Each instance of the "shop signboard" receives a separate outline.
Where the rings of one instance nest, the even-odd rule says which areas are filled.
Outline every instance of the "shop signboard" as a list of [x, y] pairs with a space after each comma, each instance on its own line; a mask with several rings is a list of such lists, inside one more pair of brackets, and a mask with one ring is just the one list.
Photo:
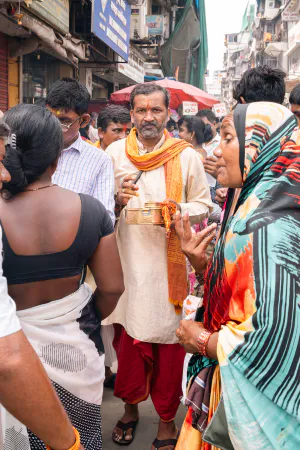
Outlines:
[[148, 27], [148, 31], [149, 35], [163, 35], [163, 29], [164, 17], [161, 15], [150, 15], [146, 16], [146, 26]]
[[227, 112], [225, 103], [218, 103], [220, 104], [216, 104], [213, 106], [213, 110], [216, 116], [216, 117], [221, 118], [225, 116], [226, 116]]
[[69, 0], [46, 0], [48, 1], [39, 2], [35, 1], [30, 4], [30, 10], [35, 12], [39, 16], [44, 19], [47, 23], [51, 24], [54, 28], [64, 33], [69, 33], [69, 15], [70, 9], [69, 4]]
[[183, 101], [181, 105], [180, 106], [180, 114], [181, 116], [188, 115], [196, 115], [198, 111], [198, 106], [197, 102], [193, 102]]
[[131, 8], [126, 0], [93, 0], [92, 5], [92, 22], [91, 31], [102, 41], [126, 61], [128, 61], [129, 53], [130, 25]]
[[299, 11], [283, 11], [282, 14], [282, 21], [289, 22], [297, 22], [300, 20], [300, 16]]

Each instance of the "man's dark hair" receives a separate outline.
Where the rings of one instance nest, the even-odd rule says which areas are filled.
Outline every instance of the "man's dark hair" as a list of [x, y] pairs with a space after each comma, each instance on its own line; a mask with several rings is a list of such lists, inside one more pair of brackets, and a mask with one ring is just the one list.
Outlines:
[[297, 84], [293, 90], [292, 91], [289, 98], [289, 103], [292, 105], [300, 105], [300, 84]]
[[176, 122], [172, 119], [170, 119], [167, 123], [166, 127], [168, 130], [173, 127], [175, 128], [176, 126]]
[[91, 112], [90, 114], [91, 122], [93, 120], [97, 120], [98, 116], [98, 113], [96, 112]]
[[77, 80], [69, 78], [64, 78], [55, 82], [49, 92], [46, 99], [46, 103], [50, 108], [59, 109], [64, 109], [68, 111], [75, 111], [79, 116], [87, 112], [90, 100], [90, 95], [86, 87], [78, 82]]
[[131, 109], [135, 108], [134, 107], [134, 100], [137, 95], [151, 95], [151, 94], [159, 92], [164, 94], [165, 100], [165, 104], [166, 108], [169, 108], [170, 102], [170, 94], [168, 90], [161, 86], [157, 84], [151, 83], [146, 83], [142, 84], [138, 84], [132, 91], [130, 97], [130, 101]]
[[46, 107], [46, 99], [44, 98], [39, 98], [35, 100], [34, 105], [36, 105]]
[[131, 121], [131, 119], [129, 111], [125, 107], [114, 105], [110, 105], [101, 110], [98, 116], [97, 123], [97, 127], [102, 129], [105, 132], [110, 123], [118, 123], [125, 124]]
[[250, 103], [263, 101], [267, 101], [282, 104], [285, 96], [285, 81], [286, 73], [279, 69], [273, 69], [265, 65], [247, 70], [233, 92], [233, 97], [238, 103], [242, 103], [241, 98], [242, 96], [246, 103]]
[[203, 109], [197, 112], [196, 116], [201, 118], [205, 117], [212, 123], [217, 122], [217, 118], [215, 114], [214, 114], [212, 110], [208, 109]]

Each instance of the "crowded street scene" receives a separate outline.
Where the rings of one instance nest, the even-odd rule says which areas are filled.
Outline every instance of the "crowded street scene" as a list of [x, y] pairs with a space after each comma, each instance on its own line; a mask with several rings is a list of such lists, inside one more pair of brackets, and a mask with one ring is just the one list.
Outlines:
[[124, 446], [134, 450], [300, 450], [300, 0], [0, 0], [0, 450], [116, 450]]

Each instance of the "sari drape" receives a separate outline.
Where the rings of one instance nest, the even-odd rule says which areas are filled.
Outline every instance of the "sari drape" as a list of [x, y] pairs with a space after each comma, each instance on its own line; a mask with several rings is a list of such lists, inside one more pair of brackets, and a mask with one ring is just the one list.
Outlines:
[[[300, 448], [300, 386], [299, 382], [300, 342], [300, 177], [300, 131], [293, 134], [297, 121], [290, 111], [280, 105], [262, 102], [247, 105], [245, 128], [245, 148], [239, 158], [244, 158], [242, 190], [233, 216], [227, 218], [206, 275], [204, 327], [212, 331], [219, 331], [218, 350], [218, 359], [221, 371], [222, 388], [230, 438], [234, 447], [238, 449], [291, 449]], [[214, 363], [206, 358], [193, 358], [190, 376]], [[238, 107], [234, 114], [242, 114]]]
[[[97, 317], [92, 296], [92, 291], [87, 284], [83, 284], [76, 292], [60, 300], [17, 312], [23, 331], [39, 357], [73, 425], [80, 433], [82, 443], [86, 450], [102, 450], [102, 444], [100, 407], [102, 400], [104, 376], [104, 357], [100, 335], [100, 323]], [[30, 449], [35, 450], [45, 450], [45, 445], [28, 429], [0, 405], [3, 442], [3, 448], [11, 450]]]

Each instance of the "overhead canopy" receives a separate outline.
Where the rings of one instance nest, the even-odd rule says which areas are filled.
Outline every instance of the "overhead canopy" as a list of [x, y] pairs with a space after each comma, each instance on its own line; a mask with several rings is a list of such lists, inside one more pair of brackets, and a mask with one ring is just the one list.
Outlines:
[[15, 41], [10, 44], [10, 56], [13, 57], [19, 56], [30, 53], [36, 50], [44, 50], [54, 54], [64, 60], [76, 66], [78, 65], [78, 60], [87, 60], [86, 55], [87, 45], [85, 42], [75, 38], [69, 34], [62, 36], [60, 33], [56, 32], [37, 18], [24, 13], [22, 20], [22, 25], [34, 33], [29, 39], [23, 39], [19, 41]]
[[[193, 102], [197, 102], [199, 109], [210, 108], [215, 104], [220, 103], [214, 97], [205, 92], [200, 89], [188, 84], [177, 81], [171, 80], [166, 78], [161, 80], [155, 81], [154, 83], [166, 88], [171, 94], [170, 108], [176, 110], [177, 110], [183, 101]], [[111, 100], [113, 103], [122, 104], [130, 102], [130, 95], [134, 87], [133, 85], [129, 87], [121, 90], [111, 94]]]

